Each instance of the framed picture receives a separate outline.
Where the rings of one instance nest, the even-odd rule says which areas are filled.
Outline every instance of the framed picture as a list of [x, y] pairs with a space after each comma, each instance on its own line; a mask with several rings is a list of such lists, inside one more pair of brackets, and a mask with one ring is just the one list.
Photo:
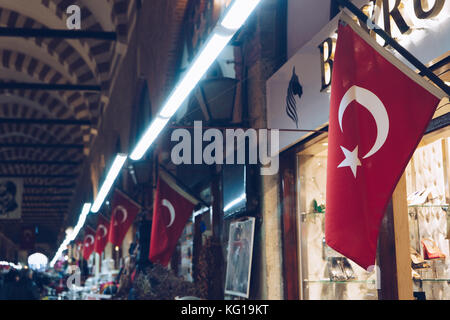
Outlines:
[[0, 220], [20, 219], [21, 217], [22, 196], [23, 188], [23, 179], [11, 178], [2, 178], [0, 181]]
[[255, 217], [248, 217], [238, 221], [234, 221], [230, 225], [228, 248], [228, 254], [225, 287], [225, 293], [228, 294], [248, 298], [249, 294], [253, 246], [255, 222]]

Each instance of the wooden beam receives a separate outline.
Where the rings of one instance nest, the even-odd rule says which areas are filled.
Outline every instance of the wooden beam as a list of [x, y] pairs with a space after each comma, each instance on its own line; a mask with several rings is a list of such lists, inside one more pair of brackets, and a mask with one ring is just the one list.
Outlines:
[[70, 202], [70, 200], [48, 200], [50, 201], [44, 200], [39, 200], [23, 199], [22, 203], [28, 205], [26, 206], [30, 206], [34, 204], [66, 204]]
[[24, 193], [23, 196], [23, 198], [37, 198], [54, 197], [72, 197], [73, 195], [73, 193]]
[[75, 184], [63, 185], [42, 185], [30, 184], [26, 184], [25, 183], [24, 188], [33, 189], [73, 189], [77, 186]]
[[8, 82], [0, 81], [0, 89], [17, 90], [35, 90], [58, 91], [84, 91], [101, 92], [101, 86], [97, 85], [84, 85], [62, 84], [54, 84], [36, 83], [14, 82]]
[[386, 210], [386, 212], [381, 224], [378, 239], [377, 262], [380, 269], [380, 282], [378, 292], [378, 300], [398, 300], [398, 284], [397, 277], [396, 254], [393, 220], [393, 203], [391, 199]]
[[53, 38], [76, 39], [93, 39], [113, 41], [117, 40], [117, 36], [116, 32], [104, 31], [96, 31], [74, 30], [59, 29], [35, 28], [20, 28], [0, 27], [0, 37], [20, 37]]
[[0, 143], [0, 148], [25, 148], [42, 149], [40, 148], [49, 149], [47, 148], [56, 149], [83, 149], [85, 145], [81, 144], [42, 144], [22, 143]]
[[44, 119], [24, 118], [0, 118], [0, 123], [5, 123], [12, 124], [10, 123], [25, 124], [50, 125], [62, 125], [66, 126], [73, 125], [81, 126], [85, 125], [89, 126], [91, 125], [91, 121], [90, 120], [68, 119]]
[[296, 199], [297, 192], [296, 187], [296, 156], [294, 152], [288, 152], [281, 160], [280, 164], [279, 197], [283, 200], [281, 208], [282, 244], [281, 253], [283, 256], [284, 286], [284, 299], [289, 300], [297, 300], [301, 297], [302, 289], [299, 283], [299, 261], [298, 257], [300, 253], [298, 246], [297, 214]]
[[69, 179], [75, 179], [79, 176], [76, 174], [53, 174], [55, 175], [47, 174], [10, 174], [0, 173], [0, 178], [11, 178], [15, 177], [20, 178], [33, 178], [52, 179], [56, 179], [60, 178]]
[[393, 210], [394, 215], [393, 216], [395, 240], [395, 249], [396, 259], [397, 277], [398, 299], [401, 300], [413, 300], [413, 293], [411, 269], [410, 245], [409, 230], [409, 225], [407, 201], [406, 176], [404, 172], [396, 187], [392, 196]]
[[0, 165], [39, 165], [60, 166], [77, 166], [82, 164], [82, 161], [45, 161], [25, 160], [0, 160]]
[[406, 176], [403, 174], [394, 191], [381, 225], [378, 242], [378, 262], [380, 269], [380, 277], [381, 287], [378, 293], [380, 300], [413, 300], [412, 277], [410, 251], [409, 228], [406, 192]]
[[29, 215], [38, 216], [55, 216], [59, 217], [62, 216], [62, 212], [60, 211], [57, 212], [53, 211], [39, 211], [31, 210], [27, 209], [27, 210], [22, 211], [23, 215], [26, 216], [31, 216]]

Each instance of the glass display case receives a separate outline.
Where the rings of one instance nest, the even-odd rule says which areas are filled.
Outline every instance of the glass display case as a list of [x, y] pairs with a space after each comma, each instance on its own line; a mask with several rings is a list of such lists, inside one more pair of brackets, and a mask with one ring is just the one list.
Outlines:
[[306, 146], [297, 155], [298, 175], [297, 179], [298, 197], [297, 203], [299, 244], [299, 257], [301, 298], [310, 300], [323, 299], [375, 300], [378, 298], [377, 291], [377, 276], [376, 267], [368, 272], [326, 245], [324, 238], [324, 226], [326, 210], [326, 190], [327, 138], [320, 138]]
[[424, 298], [430, 300], [450, 300], [450, 260], [449, 241], [450, 237], [449, 192], [449, 175], [450, 166], [449, 162], [450, 128], [448, 127], [427, 135], [423, 139], [414, 154], [406, 170], [409, 220], [409, 232], [411, 247], [411, 258], [413, 290], [424, 294]]

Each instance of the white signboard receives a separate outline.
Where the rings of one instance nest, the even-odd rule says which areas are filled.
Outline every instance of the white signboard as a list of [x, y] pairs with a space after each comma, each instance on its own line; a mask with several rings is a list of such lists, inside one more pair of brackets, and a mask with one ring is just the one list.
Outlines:
[[[295, 130], [318, 130], [327, 124], [329, 116], [330, 87], [323, 91], [323, 59], [327, 59], [327, 54], [322, 58], [319, 47], [329, 38], [337, 39], [336, 33], [339, 17], [337, 16], [327, 24], [308, 42], [281, 68], [267, 81], [267, 111], [268, 127], [272, 129], [280, 129], [280, 151], [284, 150], [298, 142], [311, 132]], [[442, 7], [437, 8], [438, 15], [423, 18], [418, 17], [413, 1], [406, 1], [400, 12], [409, 30], [403, 34], [398, 27], [396, 21], [391, 18], [391, 33], [396, 40], [422, 62], [429, 65], [450, 52], [450, 0], [445, 0]], [[375, 6], [366, 8], [377, 25], [386, 28], [380, 2]], [[367, 1], [353, 1], [359, 7], [372, 2]], [[398, 53], [391, 51], [397, 57], [410, 66]], [[300, 17], [303, 15], [300, 6], [296, 16]], [[290, 31], [289, 38], [294, 37], [294, 32]], [[377, 38], [379, 43], [383, 43], [382, 39]], [[302, 34], [301, 27], [297, 33]]]
[[295, 130], [314, 130], [324, 126], [328, 122], [329, 110], [330, 96], [327, 91], [321, 91], [321, 64], [319, 46], [326, 39], [335, 35], [338, 23], [338, 18], [336, 17], [311, 40], [304, 46], [282, 67], [267, 81], [267, 105], [268, 127], [274, 129], [289, 129], [293, 131], [280, 131], [280, 150], [285, 149], [298, 141], [309, 132], [294, 131]]

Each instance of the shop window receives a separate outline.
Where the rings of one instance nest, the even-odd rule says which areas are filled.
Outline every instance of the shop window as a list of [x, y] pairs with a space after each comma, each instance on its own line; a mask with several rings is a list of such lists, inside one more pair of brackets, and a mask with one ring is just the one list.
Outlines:
[[326, 245], [324, 230], [326, 207], [326, 175], [328, 138], [318, 138], [313, 142], [306, 146], [297, 154], [297, 183], [298, 193], [297, 205], [299, 268], [300, 294], [301, 299], [322, 300], [344, 300], [377, 299], [376, 272], [368, 272]]
[[406, 170], [407, 192], [409, 219], [409, 230], [411, 258], [413, 271], [413, 291], [425, 294], [425, 299], [429, 300], [433, 299], [446, 300], [450, 299], [450, 252], [449, 248], [450, 230], [450, 217], [448, 211], [450, 199], [449, 181], [450, 167], [449, 157], [450, 137], [450, 127], [447, 127], [425, 135], [415, 152]]

